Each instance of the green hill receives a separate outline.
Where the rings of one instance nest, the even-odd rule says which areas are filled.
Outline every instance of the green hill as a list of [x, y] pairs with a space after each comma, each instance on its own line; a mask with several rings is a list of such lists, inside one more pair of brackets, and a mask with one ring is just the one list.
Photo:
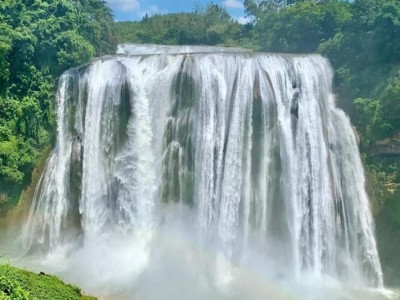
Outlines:
[[38, 274], [3, 264], [4, 265], [0, 265], [0, 300], [12, 299], [19, 300], [94, 300], [97, 298], [83, 295], [81, 291], [78, 287], [65, 283], [56, 277], [42, 273]]

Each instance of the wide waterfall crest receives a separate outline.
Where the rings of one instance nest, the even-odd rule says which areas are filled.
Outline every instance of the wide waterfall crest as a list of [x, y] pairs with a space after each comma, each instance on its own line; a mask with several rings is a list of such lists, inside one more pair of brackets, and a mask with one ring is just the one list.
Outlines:
[[23, 237], [27, 253], [53, 253], [67, 245], [75, 244], [67, 254], [101, 236], [118, 236], [146, 240], [148, 251], [164, 226], [180, 217], [171, 217], [169, 211], [178, 210], [190, 218], [186, 221], [194, 234], [199, 248], [213, 249], [216, 255], [213, 265], [224, 279], [234, 277], [231, 265], [239, 267], [254, 259], [254, 252], [271, 262], [271, 276], [299, 279], [305, 274], [319, 278], [335, 278], [343, 282], [350, 281], [362, 286], [383, 287], [383, 280], [374, 234], [374, 226], [364, 185], [365, 179], [354, 132], [347, 117], [336, 107], [331, 85], [332, 71], [328, 61], [318, 55], [281, 55], [196, 47], [174, 48], [127, 45], [121, 45], [118, 56], [99, 58], [87, 65], [66, 72], [60, 79], [57, 97], [57, 141], [35, 195]]

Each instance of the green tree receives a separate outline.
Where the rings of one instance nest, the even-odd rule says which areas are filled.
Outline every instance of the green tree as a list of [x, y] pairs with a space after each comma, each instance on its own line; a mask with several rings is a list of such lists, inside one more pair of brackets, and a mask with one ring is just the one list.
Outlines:
[[263, 14], [258, 13], [257, 20], [256, 29], [259, 35], [260, 44], [260, 48], [267, 51], [290, 52], [315, 52], [321, 43], [333, 37], [336, 33], [340, 32], [352, 16], [349, 10], [349, 4], [345, 2], [334, 1], [317, 2], [313, 1], [300, 2], [295, 5], [285, 6], [280, 9], [272, 9], [268, 10]]
[[56, 80], [59, 75], [65, 70], [87, 62], [95, 55], [101, 55], [114, 50], [115, 40], [112, 34], [113, 28], [113, 23], [111, 11], [102, 0], [6, 0], [0, 2], [0, 162], [0, 187], [20, 186], [23, 181], [28, 178], [32, 169], [36, 162], [37, 154], [50, 140], [54, 131], [54, 121], [53, 102]]
[[119, 42], [124, 43], [128, 42], [135, 43], [149, 43], [173, 45], [213, 45], [236, 46], [244, 45], [250, 47], [254, 47], [252, 30], [252, 26], [244, 26], [233, 20], [224, 7], [214, 4], [210, 4], [206, 6], [197, 5], [194, 12], [163, 15], [146, 16], [139, 22], [118, 22], [115, 24], [116, 34]]

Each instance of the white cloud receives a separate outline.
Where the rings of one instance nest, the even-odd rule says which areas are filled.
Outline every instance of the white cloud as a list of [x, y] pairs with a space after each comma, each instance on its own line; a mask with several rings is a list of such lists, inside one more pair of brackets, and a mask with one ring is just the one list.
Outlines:
[[243, 9], [244, 7], [243, 3], [241, 1], [237, 0], [224, 0], [222, 4], [228, 8]]
[[107, 0], [108, 5], [114, 9], [115, 10], [119, 10], [123, 12], [128, 12], [136, 10], [140, 8], [140, 1], [138, 0]]
[[250, 22], [250, 19], [244, 16], [239, 16], [241, 17], [235, 18], [238, 22], [238, 23], [242, 24], [246, 24]]

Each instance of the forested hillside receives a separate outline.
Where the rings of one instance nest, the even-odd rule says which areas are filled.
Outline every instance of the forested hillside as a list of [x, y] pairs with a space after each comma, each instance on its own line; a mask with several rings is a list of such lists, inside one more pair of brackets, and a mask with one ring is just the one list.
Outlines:
[[184, 13], [161, 15], [155, 15], [150, 17], [146, 15], [141, 22], [115, 22], [115, 28], [116, 36], [120, 43], [128, 42], [139, 43], [150, 43], [170, 45], [212, 45], [239, 46], [251, 48], [256, 46], [252, 39], [252, 24], [243, 25], [232, 19], [224, 8], [219, 5], [211, 4], [204, 8], [199, 8], [191, 13]]
[[55, 130], [54, 111], [54, 96], [57, 77], [68, 68], [87, 62], [94, 56], [115, 51], [114, 46], [112, 15], [110, 10], [102, 0], [33, 0], [9, 1], [0, 1], [0, 208], [5, 205], [10, 205], [19, 197], [21, 189], [30, 179], [31, 172], [37, 161], [38, 155], [44, 149], [49, 146]]

